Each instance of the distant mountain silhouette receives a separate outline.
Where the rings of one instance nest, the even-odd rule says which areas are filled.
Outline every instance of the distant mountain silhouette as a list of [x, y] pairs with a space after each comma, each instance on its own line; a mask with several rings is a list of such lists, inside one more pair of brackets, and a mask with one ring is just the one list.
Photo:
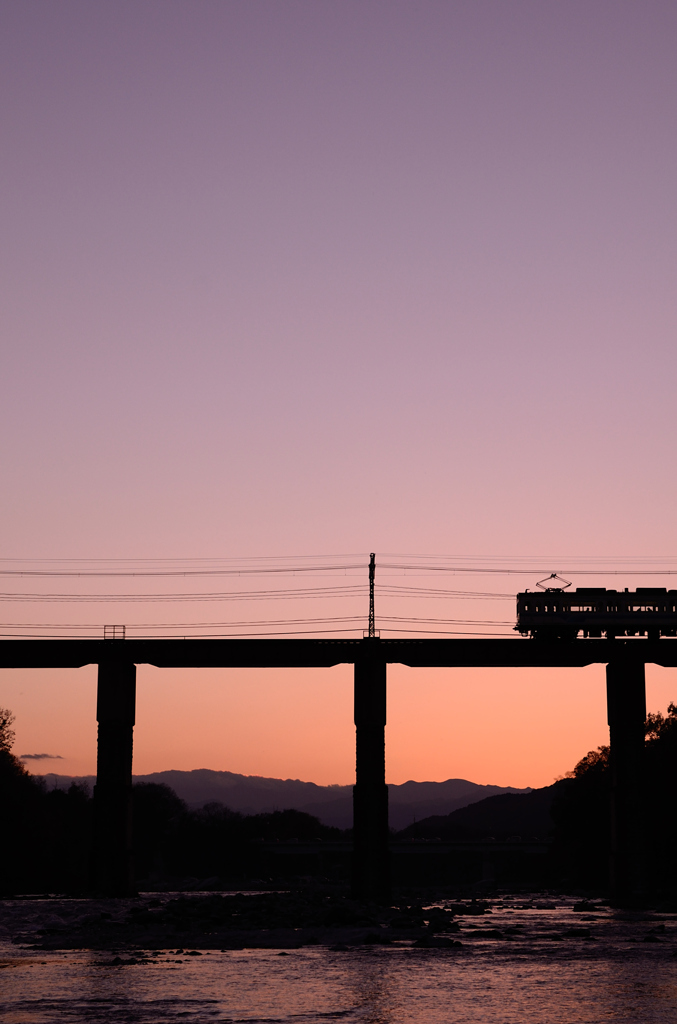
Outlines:
[[[325, 824], [345, 829], [352, 827], [352, 786], [321, 786], [308, 782], [240, 775], [232, 772], [198, 769], [191, 771], [174, 770], [134, 776], [134, 782], [165, 783], [194, 810], [210, 802], [219, 802], [245, 815], [287, 809], [297, 809], [316, 816]], [[389, 786], [390, 826], [399, 831], [414, 822], [432, 815], [443, 815], [497, 794], [523, 794], [531, 791], [488, 785], [479, 785], [463, 779], [451, 779], [444, 782], [409, 782]], [[42, 776], [49, 788], [67, 788], [72, 782], [85, 783], [91, 791], [95, 782], [95, 776], [72, 777], [50, 773]]]
[[550, 786], [525, 792], [502, 793], [472, 803], [443, 816], [432, 816], [408, 826], [399, 833], [398, 839], [415, 838], [438, 838], [449, 841], [474, 841], [493, 838], [499, 841], [519, 837], [525, 840], [534, 838], [547, 839], [552, 835], [555, 826], [550, 812], [555, 798], [571, 780], [562, 780]]

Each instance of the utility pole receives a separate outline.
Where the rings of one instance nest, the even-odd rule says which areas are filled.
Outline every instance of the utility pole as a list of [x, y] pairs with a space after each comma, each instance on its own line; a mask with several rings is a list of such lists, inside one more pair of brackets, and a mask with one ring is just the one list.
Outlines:
[[375, 572], [375, 553], [371, 553], [369, 567], [369, 609], [368, 632], [368, 638], [376, 638], [375, 621], [374, 596]]

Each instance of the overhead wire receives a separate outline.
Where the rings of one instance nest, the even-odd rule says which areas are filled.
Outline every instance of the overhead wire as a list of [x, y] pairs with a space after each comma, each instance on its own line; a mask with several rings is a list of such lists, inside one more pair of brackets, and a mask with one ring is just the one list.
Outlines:
[[301, 573], [340, 572], [362, 569], [362, 564], [356, 564], [313, 566], [275, 567], [262, 568], [202, 569], [138, 570], [96, 570], [0, 569], [0, 576], [15, 578], [161, 578], [265, 575], [276, 574], [295, 575]]
[[[93, 605], [197, 603], [339, 600], [354, 600], [366, 596], [367, 555], [336, 556], [280, 556], [240, 559], [0, 559], [0, 576], [9, 579], [159, 579], [268, 576], [274, 579], [302, 574], [307, 581], [310, 576], [365, 574], [364, 582], [321, 586], [278, 587], [181, 593], [0, 593], [0, 602], [23, 604], [39, 603]], [[378, 564], [377, 595], [385, 600], [501, 601], [514, 600], [514, 593], [392, 583], [392, 576], [418, 574], [537, 576], [556, 564], [564, 572], [585, 576], [677, 576], [677, 569], [664, 568], [675, 558], [627, 558], [614, 561], [643, 568], [601, 568], [601, 563], [611, 559], [591, 557], [548, 558], [520, 556], [513, 558], [388, 555]], [[219, 636], [313, 635], [331, 629], [335, 633], [356, 632], [367, 616], [354, 614], [321, 617], [238, 620], [226, 622], [165, 622], [129, 624], [129, 631], [148, 629], [161, 633], [220, 629]], [[378, 614], [381, 630], [390, 633], [419, 633], [427, 635], [468, 635], [505, 636], [506, 632], [480, 633], [476, 630], [440, 630], [420, 628], [424, 626], [466, 626], [512, 628], [513, 622], [491, 619], [471, 619]], [[30, 630], [53, 630], [59, 633], [76, 630], [101, 631], [99, 624], [7, 623], [0, 629], [24, 631], [0, 634], [5, 637], [26, 636]], [[307, 626], [301, 630], [272, 631], [276, 626]], [[571, 561], [587, 567], [572, 570]], [[232, 632], [252, 627], [258, 632]]]
[[0, 601], [49, 602], [57, 603], [120, 602], [170, 602], [248, 600], [286, 600], [311, 599], [347, 596], [361, 596], [365, 588], [356, 586], [321, 588], [307, 588], [276, 590], [197, 593], [169, 594], [46, 594], [22, 594], [0, 593]]
[[[234, 600], [285, 600], [320, 599], [340, 597], [363, 597], [364, 586], [347, 586], [330, 588], [307, 588], [295, 590], [283, 590], [166, 594], [74, 594], [0, 593], [0, 601], [36, 603], [44, 602], [59, 603], [155, 603], [205, 601], [216, 602]], [[515, 595], [472, 591], [458, 591], [433, 588], [415, 588], [391, 586], [383, 584], [378, 588], [381, 596], [407, 596], [415, 598], [494, 599], [514, 599]]]

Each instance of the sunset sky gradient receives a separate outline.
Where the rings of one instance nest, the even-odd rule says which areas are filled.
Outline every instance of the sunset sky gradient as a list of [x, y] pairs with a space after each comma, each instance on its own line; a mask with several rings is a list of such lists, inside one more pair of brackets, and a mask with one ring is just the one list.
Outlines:
[[[677, 6], [670, 0], [466, 0], [246, 0], [112, 0], [0, 0], [0, 116], [2, 127], [2, 361], [0, 407], [2, 558], [46, 563], [46, 559], [244, 559], [353, 553], [417, 552], [563, 571], [599, 565], [598, 586], [672, 585], [671, 580], [603, 575], [612, 565], [677, 568], [675, 442], [677, 211]], [[393, 666], [389, 674], [388, 781], [458, 778], [514, 786], [547, 784], [607, 737], [603, 667], [572, 671], [415, 671]], [[140, 667], [135, 770], [206, 767], [324, 782], [351, 782], [354, 769], [350, 671], [162, 671]], [[31, 770], [90, 773], [95, 763], [95, 668], [67, 672], [3, 672], [0, 703], [17, 712], [17, 753], [50, 751], [64, 760], [31, 763]], [[24, 624], [182, 623], [296, 616], [297, 606], [122, 606], [29, 604], [2, 600], [3, 633]], [[439, 603], [425, 615], [513, 620], [514, 601]], [[650, 709], [677, 698], [675, 670], [649, 670]], [[511, 593], [536, 583], [539, 575], [470, 580], [476, 590]], [[306, 601], [302, 615], [367, 614], [363, 598], [348, 605]], [[71, 587], [4, 579], [4, 594]], [[413, 617], [421, 609], [403, 598], [391, 607]], [[443, 582], [470, 590], [468, 577]]]

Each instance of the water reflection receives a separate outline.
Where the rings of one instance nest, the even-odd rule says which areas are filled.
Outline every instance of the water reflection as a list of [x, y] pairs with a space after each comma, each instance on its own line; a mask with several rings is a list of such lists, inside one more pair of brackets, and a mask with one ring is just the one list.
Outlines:
[[353, 1006], [354, 1019], [367, 1024], [392, 1024], [401, 1017], [400, 984], [401, 980], [393, 962], [393, 957], [373, 950], [367, 950], [361, 953], [344, 956], [342, 967], [345, 974], [346, 988]]
[[[318, 1024], [335, 1021], [357, 1024], [619, 1024], [674, 1024], [677, 1016], [677, 920], [668, 920], [658, 938], [654, 924], [642, 918], [607, 913], [590, 919], [574, 918], [570, 909], [541, 909], [496, 906], [490, 923], [503, 938], [490, 938], [486, 920], [462, 922], [463, 947], [452, 949], [419, 949], [400, 946], [364, 946], [333, 951], [323, 947], [307, 947], [282, 953], [275, 950], [204, 951], [202, 956], [188, 957], [158, 950], [135, 955], [138, 963], [113, 965], [113, 954], [82, 951], [48, 953], [7, 945], [0, 949], [0, 1020], [9, 1024], [167, 1024], [209, 1021], [248, 1024]], [[570, 934], [572, 922], [577, 925], [577, 938]]]

